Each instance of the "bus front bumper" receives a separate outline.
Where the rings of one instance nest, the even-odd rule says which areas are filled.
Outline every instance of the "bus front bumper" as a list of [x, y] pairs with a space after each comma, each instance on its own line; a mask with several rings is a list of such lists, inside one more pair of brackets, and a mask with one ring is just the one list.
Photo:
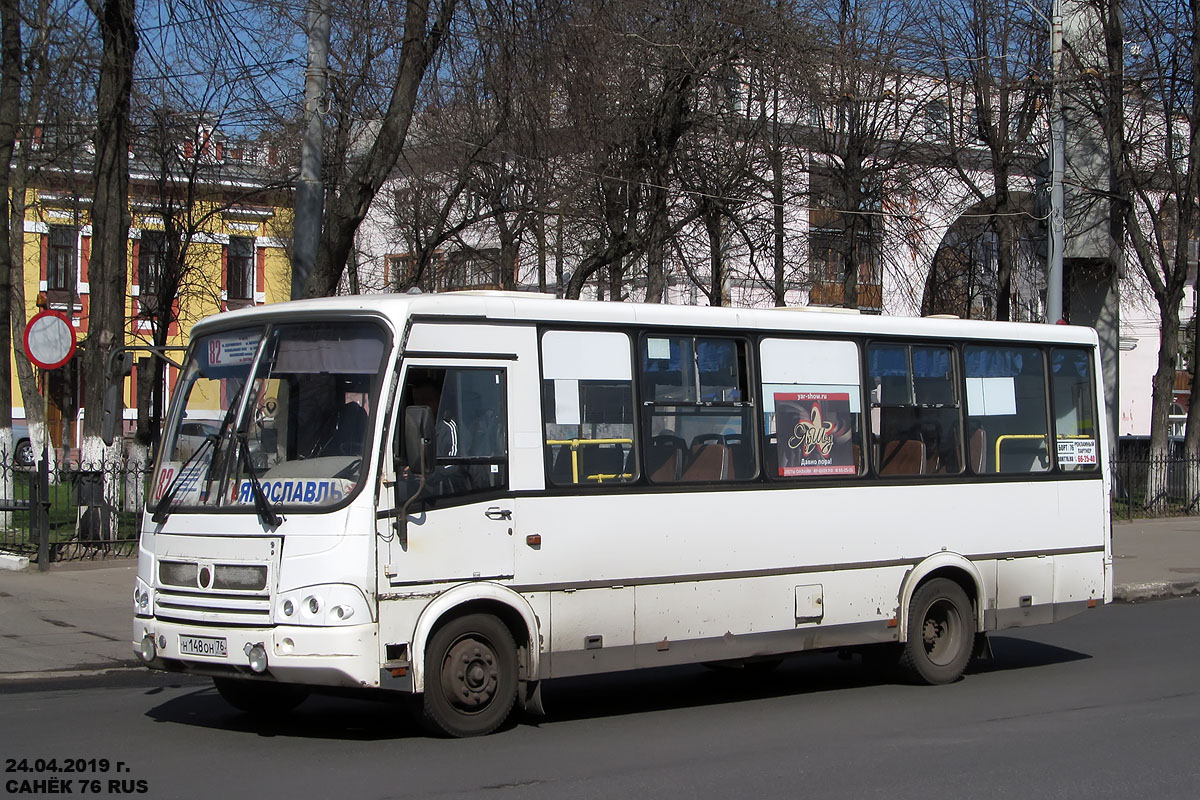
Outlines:
[[134, 618], [132, 647], [141, 661], [152, 669], [221, 677], [271, 678], [282, 683], [344, 687], [378, 687], [380, 683], [375, 629], [373, 624], [328, 627], [280, 626], [265, 628], [212, 627], [182, 624], [139, 616]]

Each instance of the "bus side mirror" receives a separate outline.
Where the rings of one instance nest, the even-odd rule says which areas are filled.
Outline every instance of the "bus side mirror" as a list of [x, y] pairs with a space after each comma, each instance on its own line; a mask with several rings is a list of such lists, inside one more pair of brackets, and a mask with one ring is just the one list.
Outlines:
[[408, 462], [410, 473], [414, 475], [427, 475], [436, 460], [436, 448], [434, 420], [432, 410], [425, 406], [410, 406], [405, 409], [404, 426], [404, 454]]
[[117, 437], [117, 432], [123, 416], [123, 399], [124, 379], [132, 373], [133, 360], [131, 351], [118, 351], [111, 354], [107, 381], [104, 392], [101, 425], [101, 437], [105, 444], [111, 446]]

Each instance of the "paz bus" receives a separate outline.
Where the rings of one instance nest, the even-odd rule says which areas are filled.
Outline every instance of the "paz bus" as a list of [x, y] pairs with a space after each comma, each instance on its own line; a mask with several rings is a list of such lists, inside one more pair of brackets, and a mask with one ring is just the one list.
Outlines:
[[[1079, 327], [821, 313], [570, 301], [525, 294], [465, 292], [439, 295], [373, 295], [301, 301], [221, 314], [197, 324], [172, 399], [142, 526], [135, 593], [134, 648], [151, 668], [211, 676], [224, 699], [248, 713], [285, 712], [313, 691], [364, 689], [411, 694], [427, 725], [445, 735], [491, 733], [518, 707], [540, 712], [543, 680], [684, 663], [769, 666], [803, 650], [836, 649], [893, 661], [913, 681], [937, 685], [957, 680], [992, 630], [1057, 621], [1112, 599], [1108, 453], [1096, 333]], [[195, 418], [210, 421], [202, 442], [181, 446], [181, 430]]]

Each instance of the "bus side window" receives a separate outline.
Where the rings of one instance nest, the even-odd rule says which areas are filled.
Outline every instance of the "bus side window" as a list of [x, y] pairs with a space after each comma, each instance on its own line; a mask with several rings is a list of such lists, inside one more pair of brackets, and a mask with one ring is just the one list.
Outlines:
[[573, 485], [594, 486], [635, 481], [639, 473], [636, 455], [630, 342], [627, 333], [608, 331], [546, 330], [542, 336], [542, 382], [546, 466], [550, 483], [565, 486]]
[[1051, 466], [1047, 412], [1047, 392], [1043, 354], [1039, 347], [1014, 345], [972, 346], [964, 347], [968, 424], [974, 435], [980, 435], [984, 442], [980, 461], [983, 473], [1030, 473], [1048, 471]]
[[886, 476], [901, 475], [956, 474], [964, 470], [964, 439], [956, 378], [958, 361], [950, 347], [887, 342], [870, 344], [868, 348], [869, 384], [871, 388], [873, 450], [877, 474]]
[[753, 439], [753, 404], [747, 381], [746, 342], [737, 338], [650, 334], [641, 339], [639, 379], [643, 406], [644, 461], [646, 474], [653, 483], [692, 482], [717, 482], [752, 479], [758, 474]]
[[1096, 470], [1099, 465], [1099, 441], [1096, 423], [1095, 380], [1089, 351], [1081, 348], [1069, 348], [1055, 347], [1051, 351], [1052, 394], [1055, 419], [1057, 464], [1064, 471]]
[[425, 406], [433, 412], [436, 460], [426, 478], [424, 494], [431, 497], [464, 495], [507, 488], [507, 423], [505, 374], [503, 370], [474, 368], [439, 368], [413, 367], [406, 377], [394, 448], [399, 457], [398, 474], [409, 492], [416, 490], [417, 481], [407, 467], [408, 454], [403, 452], [403, 428], [404, 410], [410, 406]]
[[759, 346], [763, 380], [762, 403], [764, 461], [769, 477], [798, 478], [838, 475], [855, 476], [862, 472], [862, 439], [863, 423], [859, 347], [854, 341], [764, 339]]

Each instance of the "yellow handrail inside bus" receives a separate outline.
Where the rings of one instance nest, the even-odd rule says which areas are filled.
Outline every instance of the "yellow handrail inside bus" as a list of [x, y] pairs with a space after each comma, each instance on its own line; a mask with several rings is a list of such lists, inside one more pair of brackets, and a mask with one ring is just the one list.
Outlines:
[[1048, 438], [1048, 434], [1006, 434], [997, 437], [995, 444], [995, 472], [1001, 472], [1001, 446], [1007, 440], [1044, 440]]
[[[1001, 460], [1000, 456], [1002, 443], [1006, 440], [1018, 440], [1045, 439], [1049, 436], [1045, 434], [1007, 434], [997, 437], [995, 445], [995, 461], [996, 465], [995, 472], [1001, 472], [1000, 468]], [[1092, 437], [1085, 435], [1058, 435], [1055, 439], [1091, 439]]]
[[[572, 482], [576, 484], [580, 483], [578, 456], [580, 447], [591, 445], [616, 444], [633, 446], [633, 440], [628, 438], [586, 439], [576, 439], [563, 440], [546, 440], [547, 446], [562, 445], [570, 446], [571, 450], [572, 476]], [[620, 474], [600, 474], [585, 476], [585, 480], [594, 480], [601, 483], [605, 480], [610, 480], [618, 478], [629, 479], [633, 477], [629, 472]]]

